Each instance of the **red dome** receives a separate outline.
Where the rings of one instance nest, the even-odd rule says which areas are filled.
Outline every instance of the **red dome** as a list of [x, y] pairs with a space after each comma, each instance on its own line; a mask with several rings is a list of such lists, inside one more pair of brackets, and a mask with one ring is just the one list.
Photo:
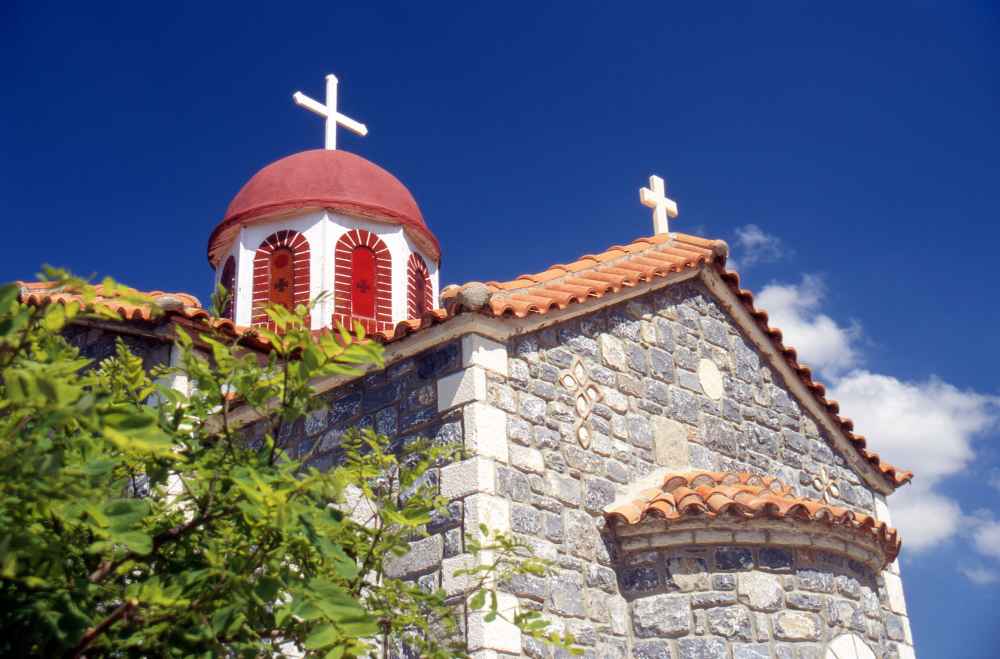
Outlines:
[[361, 157], [345, 151], [320, 149], [300, 152], [271, 163], [254, 175], [232, 200], [222, 221], [213, 231], [209, 241], [208, 252], [210, 264], [217, 265], [220, 256], [236, 237], [239, 228], [294, 210], [312, 208], [327, 208], [363, 218], [402, 225], [408, 236], [435, 261], [440, 261], [440, 248], [437, 239], [429, 230], [413, 197], [405, 186], [389, 172]]

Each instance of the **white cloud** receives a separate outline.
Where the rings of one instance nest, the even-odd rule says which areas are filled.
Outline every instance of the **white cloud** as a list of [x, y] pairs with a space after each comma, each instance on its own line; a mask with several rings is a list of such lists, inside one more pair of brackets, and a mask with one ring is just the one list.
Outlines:
[[995, 402], [989, 397], [970, 391], [963, 391], [935, 377], [923, 382], [903, 382], [895, 377], [857, 370], [836, 381], [831, 394], [856, 423], [859, 432], [872, 438], [879, 453], [890, 462], [902, 463], [920, 475], [920, 481], [935, 481], [964, 469], [974, 456], [972, 438], [988, 428], [995, 420]]
[[989, 485], [1000, 492], [1000, 469], [992, 469], [988, 477], [988, 481]]
[[[767, 233], [756, 224], [748, 224], [735, 229], [735, 254], [741, 267], [747, 268], [758, 262], [774, 261], [782, 257], [784, 253], [784, 247], [781, 240], [777, 236]], [[733, 269], [737, 269], [736, 260], [731, 258], [728, 266]]]
[[756, 306], [767, 311], [770, 325], [782, 331], [785, 344], [795, 347], [802, 361], [831, 377], [844, 372], [857, 364], [860, 356], [854, 344], [860, 335], [860, 329], [855, 325], [846, 327], [838, 324], [827, 315], [817, 312], [825, 292], [821, 278], [811, 275], [805, 275], [799, 284], [786, 285], [772, 284], [766, 286], [756, 298]]
[[1000, 412], [1000, 399], [956, 387], [933, 376], [924, 381], [909, 382], [864, 369], [863, 357], [857, 346], [861, 328], [841, 325], [820, 311], [824, 292], [820, 278], [806, 275], [799, 284], [767, 286], [757, 298], [758, 306], [768, 312], [771, 326], [782, 329], [786, 344], [794, 346], [805, 363], [820, 371], [831, 384], [830, 397], [839, 401], [843, 412], [854, 420], [857, 433], [867, 436], [870, 448], [888, 462], [915, 471], [914, 483], [898, 490], [889, 500], [894, 524], [899, 528], [908, 550], [920, 552], [953, 537], [962, 528], [973, 528], [972, 545], [983, 555], [1000, 559], [1000, 524], [984, 517], [964, 518], [959, 503], [937, 490], [942, 480], [967, 468], [975, 457], [973, 440], [996, 425]]
[[919, 552], [929, 549], [953, 536], [959, 530], [962, 519], [962, 513], [960, 507], [956, 501], [932, 491], [928, 485], [917, 480], [914, 484], [908, 485], [894, 493], [889, 499], [892, 523], [900, 532], [907, 551]]
[[1000, 582], [1000, 574], [995, 570], [981, 566], [975, 567], [962, 567], [958, 569], [961, 573], [976, 585], [988, 585]]
[[1000, 522], [993, 518], [992, 514], [986, 510], [981, 510], [976, 512], [968, 518], [972, 531], [973, 542], [977, 550], [984, 555], [1000, 559]]

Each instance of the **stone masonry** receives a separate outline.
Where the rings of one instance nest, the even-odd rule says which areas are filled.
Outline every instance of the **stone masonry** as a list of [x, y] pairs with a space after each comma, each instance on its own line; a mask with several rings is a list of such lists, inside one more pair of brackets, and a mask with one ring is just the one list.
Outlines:
[[[824, 657], [825, 644], [840, 633], [858, 633], [879, 657], [913, 657], [912, 644], [897, 566], [879, 572], [835, 552], [756, 543], [734, 544], [732, 532], [717, 541], [650, 552], [625, 552], [604, 519], [603, 509], [656, 470], [745, 471], [779, 477], [800, 495], [888, 519], [883, 496], [866, 486], [816, 422], [795, 400], [782, 380], [708, 290], [695, 280], [676, 284], [502, 342], [469, 333], [391, 364], [388, 368], [322, 394], [329, 405], [290, 429], [303, 453], [320, 441], [317, 466], [330, 466], [337, 458], [338, 438], [348, 426], [370, 426], [402, 443], [419, 436], [464, 447], [463, 459], [433, 473], [441, 493], [453, 501], [448, 514], [435, 519], [409, 554], [393, 565], [392, 575], [414, 579], [428, 587], [458, 593], [463, 585], [450, 573], [467, 563], [462, 534], [475, 533], [480, 523], [517, 534], [556, 567], [554, 578], [523, 577], [503, 586], [502, 607], [539, 609], [550, 621], [574, 634], [588, 657], [790, 657]], [[478, 615], [467, 615], [465, 632], [474, 657], [561, 656], [501, 622], [485, 623]]]

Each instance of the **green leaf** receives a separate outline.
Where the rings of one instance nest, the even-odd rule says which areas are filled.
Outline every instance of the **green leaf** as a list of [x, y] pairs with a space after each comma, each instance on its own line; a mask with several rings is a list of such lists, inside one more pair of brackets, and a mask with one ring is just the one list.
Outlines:
[[336, 628], [331, 624], [327, 623], [319, 626], [311, 632], [304, 642], [304, 648], [309, 649], [316, 650], [325, 648], [337, 642], [341, 637]]
[[152, 539], [150, 535], [137, 531], [117, 533], [111, 534], [111, 538], [116, 542], [123, 544], [132, 551], [142, 556], [149, 555], [152, 551]]
[[275, 600], [283, 585], [281, 581], [273, 577], [265, 576], [260, 578], [254, 589], [254, 593], [265, 603], [269, 603]]

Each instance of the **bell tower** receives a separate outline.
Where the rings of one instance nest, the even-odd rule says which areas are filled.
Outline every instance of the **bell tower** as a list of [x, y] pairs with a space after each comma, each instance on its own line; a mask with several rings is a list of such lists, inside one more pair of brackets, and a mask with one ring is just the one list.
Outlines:
[[294, 102], [326, 118], [326, 148], [296, 153], [268, 165], [255, 174], [237, 194], [209, 238], [208, 259], [216, 273], [216, 281], [230, 291], [229, 315], [238, 325], [263, 325], [268, 322], [264, 310], [270, 303], [291, 307], [312, 302], [324, 292], [328, 293], [310, 313], [312, 329], [361, 323], [367, 332], [390, 331], [398, 322], [421, 315], [430, 309], [439, 292], [440, 247], [409, 190], [392, 173], [357, 155], [336, 149], [336, 128], [340, 125], [365, 136], [368, 127], [337, 112], [337, 78], [328, 75], [325, 106], [297, 91]]

